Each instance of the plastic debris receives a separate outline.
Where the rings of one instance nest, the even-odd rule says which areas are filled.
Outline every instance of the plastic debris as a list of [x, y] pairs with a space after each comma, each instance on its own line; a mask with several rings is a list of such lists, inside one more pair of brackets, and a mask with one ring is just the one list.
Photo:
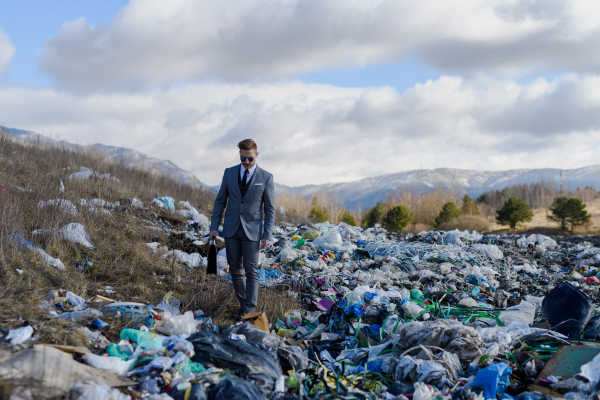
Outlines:
[[70, 223], [62, 228], [60, 231], [61, 236], [66, 239], [74, 243], [83, 245], [89, 248], [95, 248], [93, 244], [90, 241], [88, 234], [87, 234], [83, 225], [78, 223]]

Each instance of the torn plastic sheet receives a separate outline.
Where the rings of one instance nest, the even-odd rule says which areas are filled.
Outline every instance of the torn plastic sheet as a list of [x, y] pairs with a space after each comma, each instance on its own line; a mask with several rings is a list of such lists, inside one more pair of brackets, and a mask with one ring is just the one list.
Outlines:
[[396, 381], [409, 382], [422, 382], [434, 385], [441, 388], [445, 385], [452, 386], [457, 380], [461, 371], [460, 361], [456, 355], [441, 349], [429, 348], [421, 345], [411, 351], [415, 356], [404, 355], [397, 358], [385, 358], [382, 363], [382, 372], [392, 375]]
[[62, 213], [67, 213], [73, 216], [77, 216], [78, 214], [77, 210], [74, 204], [68, 200], [62, 199], [52, 199], [54, 200], [41, 201], [38, 203], [37, 208], [40, 212], [46, 208], [51, 207], [55, 207]]
[[452, 353], [457, 354], [462, 363], [472, 362], [476, 358], [482, 355], [482, 350], [484, 349], [482, 337], [474, 328], [466, 326], [457, 320], [438, 319], [438, 320], [422, 322], [415, 321], [399, 326], [391, 340], [397, 348], [406, 349], [421, 345], [438, 347]]

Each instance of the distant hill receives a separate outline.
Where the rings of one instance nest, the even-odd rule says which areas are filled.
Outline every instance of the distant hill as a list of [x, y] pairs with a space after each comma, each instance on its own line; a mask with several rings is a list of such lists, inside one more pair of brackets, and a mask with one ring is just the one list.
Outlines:
[[92, 149], [100, 152], [110, 160], [117, 162], [123, 161], [126, 166], [142, 169], [146, 169], [157, 173], [170, 176], [180, 182], [196, 187], [203, 187], [210, 190], [210, 187], [202, 182], [192, 173], [182, 169], [169, 160], [164, 160], [152, 157], [134, 149], [97, 144], [86, 146], [79, 145], [61, 140], [59, 141], [35, 132], [0, 126], [1, 129], [9, 133], [16, 139], [26, 143], [39, 144], [43, 146], [58, 146], [70, 149]]
[[[373, 206], [380, 200], [386, 200], [388, 192], [394, 192], [400, 187], [427, 192], [433, 190], [436, 185], [454, 189], [463, 194], [468, 194], [472, 197], [476, 197], [489, 190], [500, 190], [506, 187], [518, 184], [541, 182], [553, 183], [559, 189], [561, 180], [561, 170], [553, 168], [535, 169], [521, 169], [502, 171], [481, 171], [443, 168], [430, 170], [416, 170], [387, 174], [346, 183], [332, 183], [320, 185], [309, 185], [294, 187], [276, 184], [276, 192], [308, 197], [320, 191], [335, 192], [349, 210], [362, 209]], [[600, 189], [600, 164], [576, 169], [562, 170], [562, 180], [564, 188], [573, 190], [580, 186], [592, 186]], [[218, 186], [213, 186], [213, 191], [218, 190]]]

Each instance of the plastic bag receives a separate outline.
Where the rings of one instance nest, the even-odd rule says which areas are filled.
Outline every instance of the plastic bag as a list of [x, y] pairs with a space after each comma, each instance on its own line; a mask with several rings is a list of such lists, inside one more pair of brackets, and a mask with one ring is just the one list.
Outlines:
[[297, 254], [295, 250], [290, 248], [285, 248], [280, 251], [280, 252], [277, 258], [278, 260], [283, 262], [286, 261], [292, 261], [297, 258]]
[[497, 393], [503, 393], [510, 384], [509, 376], [511, 375], [512, 370], [504, 361], [499, 363], [495, 364], [478, 371], [474, 381], [473, 382], [473, 386], [484, 390], [485, 399], [495, 399]]
[[225, 330], [220, 336], [224, 338], [228, 338], [232, 334], [237, 334], [244, 335], [247, 341], [261, 343], [272, 347], [277, 348], [281, 345], [282, 341], [280, 337], [272, 335], [268, 333], [263, 331], [257, 327], [248, 322], [245, 322], [240, 324], [234, 325]]
[[62, 237], [74, 243], [81, 244], [89, 248], [95, 248], [93, 244], [90, 241], [88, 234], [87, 234], [83, 225], [78, 223], [70, 223], [65, 226], [59, 231]]
[[481, 336], [474, 328], [466, 326], [456, 320], [452, 320], [438, 319], [438, 320], [422, 322], [416, 321], [400, 325], [395, 333], [393, 341], [399, 348], [407, 349], [420, 345], [433, 346], [441, 348], [457, 355], [462, 363], [470, 362], [482, 355], [482, 348], [485, 349]]
[[527, 301], [521, 301], [520, 305], [513, 306], [506, 309], [500, 313], [499, 318], [505, 325], [509, 325], [511, 323], [516, 321], [521, 322], [530, 326], [534, 321], [536, 308], [535, 304], [531, 303]]
[[180, 314], [179, 307], [181, 302], [173, 296], [172, 297], [172, 292], [168, 292], [163, 298], [163, 300], [156, 307], [166, 311], [170, 312], [172, 316], [176, 316]]
[[268, 346], [256, 343], [225, 339], [214, 333], [206, 331], [201, 331], [194, 334], [187, 339], [194, 345], [195, 354], [192, 358], [193, 361], [200, 363], [207, 368], [213, 367], [226, 368], [232, 371], [238, 376], [252, 380], [260, 389], [265, 394], [272, 391], [276, 380], [282, 373], [281, 367], [275, 353], [274, 349]]
[[175, 389], [170, 393], [171, 397], [175, 400], [208, 400], [208, 394], [206, 390], [202, 384], [193, 384], [190, 389], [188, 394], [188, 388], [179, 390]]
[[136, 360], [134, 359], [127, 361], [125, 361], [118, 357], [110, 357], [99, 356], [91, 353], [87, 353], [81, 357], [85, 363], [93, 367], [107, 371], [112, 372], [119, 375], [123, 375], [128, 372], [131, 366]]
[[144, 349], [152, 349], [150, 348], [162, 349], [162, 342], [160, 338], [156, 335], [150, 332], [146, 332], [128, 328], [126, 328], [121, 331], [120, 336], [120, 340], [127, 340], [136, 342], [138, 347]]
[[594, 389], [594, 393], [598, 392], [597, 386], [600, 381], [600, 354], [598, 354], [589, 362], [581, 366], [579, 376], [582, 376], [589, 380], [592, 388]]
[[45, 201], [40, 201], [37, 206], [37, 209], [41, 211], [42, 210], [47, 207], [58, 207], [59, 212], [71, 214], [73, 216], [77, 216], [78, 214], [77, 210], [74, 204], [68, 200], [62, 199], [55, 199], [51, 200]]
[[127, 400], [131, 398], [128, 395], [110, 387], [104, 383], [91, 381], [79, 381], [70, 388], [68, 398], [71, 400]]
[[214, 386], [210, 393], [210, 400], [266, 400], [267, 398], [260, 392], [256, 386], [249, 382], [238, 378], [231, 378], [224, 380]]
[[32, 327], [28, 325], [17, 329], [9, 330], [9, 332], [5, 339], [6, 341], [10, 341], [13, 345], [21, 344], [29, 340], [33, 334], [34, 331]]
[[64, 265], [60, 259], [59, 258], [55, 258], [51, 256], [42, 249], [40, 248], [32, 248], [32, 251], [37, 253], [44, 261], [50, 265], [59, 269], [60, 270], [64, 270], [66, 269]]
[[417, 382], [414, 384], [415, 390], [412, 397], [413, 400], [429, 400], [433, 399], [433, 394], [431, 389], [425, 384], [420, 382]]
[[173, 198], [171, 197], [161, 197], [159, 198], [155, 198], [151, 203], [151, 205], [157, 207], [162, 208], [169, 211], [175, 211], [175, 207]]
[[156, 327], [156, 330], [162, 333], [169, 335], [179, 335], [181, 334], [190, 335], [196, 330], [196, 326], [201, 322], [195, 320], [194, 316], [192, 311], [187, 311], [185, 314], [168, 318], [167, 319], [165, 325], [160, 327]]
[[348, 242], [343, 242], [341, 234], [335, 230], [330, 230], [318, 238], [314, 239], [312, 243], [316, 246], [326, 250], [351, 251], [356, 249], [356, 245]]

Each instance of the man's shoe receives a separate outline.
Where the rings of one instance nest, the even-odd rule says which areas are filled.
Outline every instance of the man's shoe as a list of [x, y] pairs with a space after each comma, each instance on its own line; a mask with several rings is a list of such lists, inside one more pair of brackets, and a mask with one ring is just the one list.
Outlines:
[[239, 313], [235, 313], [237, 314], [232, 314], [230, 318], [236, 322], [238, 322], [242, 320], [242, 318], [243, 314]]

